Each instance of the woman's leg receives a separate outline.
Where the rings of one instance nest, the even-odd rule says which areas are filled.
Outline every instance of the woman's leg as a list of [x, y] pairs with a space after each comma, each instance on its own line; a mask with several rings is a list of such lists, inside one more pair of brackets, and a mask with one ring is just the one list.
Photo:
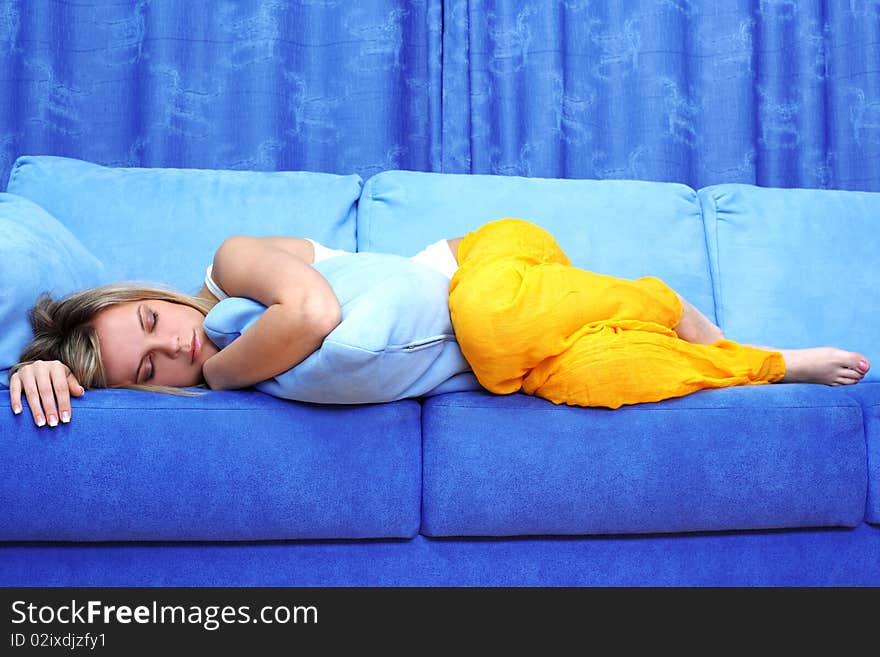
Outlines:
[[585, 337], [563, 354], [543, 362], [523, 379], [522, 391], [559, 403], [616, 408], [625, 404], [656, 401], [683, 396], [702, 389], [775, 383], [813, 383], [835, 386], [859, 383], [870, 365], [859, 354], [829, 347], [793, 350], [767, 351], [725, 340], [709, 345], [692, 344], [676, 338], [639, 331], [623, 331], [596, 339], [591, 336]]
[[599, 333], [584, 335], [563, 353], [545, 360], [522, 379], [522, 391], [560, 404], [617, 408], [623, 405], [657, 401], [686, 395], [702, 389], [773, 383], [782, 379], [786, 371], [781, 353], [763, 351], [724, 340], [708, 345], [693, 344], [671, 335], [642, 330], [618, 330], [607, 328]]
[[794, 367], [787, 374], [783, 353], [758, 349], [723, 340], [713, 340], [713, 345], [695, 344], [679, 338], [673, 327], [680, 329], [687, 315], [677, 294], [652, 276], [634, 282], [575, 269], [550, 235], [538, 227], [519, 220], [494, 222], [465, 237], [459, 248], [459, 269], [450, 285], [450, 309], [459, 344], [483, 387], [502, 395], [521, 390], [563, 403], [612, 406], [679, 396], [703, 388], [797, 380], [830, 383], [830, 358], [855, 365], [859, 355], [837, 350], [824, 353], [786, 352]]
[[[496, 328], [503, 329], [531, 324], [539, 316], [543, 324], [553, 326], [558, 335], [571, 335], [585, 325], [615, 319], [655, 323], [671, 329], [683, 321], [683, 304], [678, 294], [658, 278], [648, 276], [633, 280], [604, 275], [573, 267], [569, 259], [549, 233], [536, 225], [517, 219], [503, 219], [486, 225], [462, 238], [458, 252], [459, 268], [450, 285], [450, 296], [467, 296], [479, 307], [499, 315]], [[458, 288], [460, 280], [469, 281], [463, 290]]]
[[680, 323], [673, 328], [679, 338], [695, 344], [712, 344], [724, 338], [722, 330], [685, 299], [679, 297], [683, 307], [683, 311]]
[[518, 391], [526, 374], [544, 360], [566, 351], [583, 330], [598, 330], [612, 321], [627, 328], [654, 327], [673, 336], [672, 327], [679, 324], [683, 310], [677, 294], [657, 278], [647, 277], [633, 281], [594, 273], [574, 267], [551, 235], [539, 227], [518, 219], [505, 219], [487, 224], [463, 238], [458, 251], [459, 268], [450, 284], [450, 313], [462, 351], [483, 386], [495, 392], [505, 393]]
[[[570, 262], [553, 237], [541, 228], [520, 220], [502, 220], [482, 227], [482, 241], [489, 242], [481, 247], [482, 253], [472, 254], [473, 242], [461, 253], [462, 259], [477, 257], [486, 258], [526, 257], [527, 262], [568, 266]], [[724, 338], [722, 330], [695, 307], [658, 279], [647, 277], [636, 281], [628, 281], [624, 279], [612, 279], [617, 285], [627, 285], [638, 294], [644, 292], [660, 296], [660, 300], [648, 297], [648, 304], [662, 311], [660, 315], [654, 317], [646, 316], [646, 307], [641, 308], [641, 319], [652, 319], [668, 325], [678, 315], [679, 321], [671, 327], [681, 339], [698, 344], [710, 344]], [[523, 235], [528, 235], [530, 243], [540, 245], [540, 254], [529, 257], [519, 246], [522, 242]], [[458, 262], [462, 238], [448, 239], [449, 246]], [[596, 308], [595, 299], [588, 299], [575, 306], [582, 309]], [[674, 293], [682, 308], [680, 316], [670, 298]], [[610, 278], [581, 270], [586, 277]], [[575, 325], [582, 324], [588, 317], [575, 318]], [[590, 281], [586, 280], [583, 290], [590, 289]], [[512, 233], [518, 234], [515, 241], [508, 239]], [[671, 315], [668, 306], [673, 306]], [[596, 289], [604, 289], [600, 284]]]

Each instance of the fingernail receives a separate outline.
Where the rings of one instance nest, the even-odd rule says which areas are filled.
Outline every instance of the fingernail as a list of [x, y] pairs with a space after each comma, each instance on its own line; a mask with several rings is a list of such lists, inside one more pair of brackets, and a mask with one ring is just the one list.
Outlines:
[[862, 360], [859, 363], [859, 368], [862, 372], [866, 372], [868, 369], [868, 364], [866, 361]]
[[16, 415], [20, 414], [22, 412], [22, 408], [19, 406], [15, 405], [14, 407], [13, 405], [13, 413]]
[[36, 423], [38, 427], [43, 427], [46, 423], [44, 418], [42, 416], [38, 416], [36, 420]]
[[65, 411], [64, 410], [61, 414], [61, 421], [64, 423], [69, 423], [70, 421], [70, 416], [69, 412]]
[[50, 427], [54, 427], [57, 426], [58, 422], [58, 418], [54, 414], [50, 414], [48, 418], [48, 423]]

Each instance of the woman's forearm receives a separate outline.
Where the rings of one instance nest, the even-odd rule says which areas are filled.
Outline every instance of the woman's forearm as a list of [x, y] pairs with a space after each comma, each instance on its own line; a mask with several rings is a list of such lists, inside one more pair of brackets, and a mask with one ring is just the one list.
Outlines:
[[236, 340], [206, 361], [203, 368], [203, 376], [211, 389], [235, 389], [247, 387], [268, 379], [288, 370], [301, 362], [320, 347], [324, 339], [340, 322], [340, 313], [338, 302], [334, 305], [327, 303], [316, 307], [305, 304], [298, 308], [277, 304], [268, 307], [254, 324]]

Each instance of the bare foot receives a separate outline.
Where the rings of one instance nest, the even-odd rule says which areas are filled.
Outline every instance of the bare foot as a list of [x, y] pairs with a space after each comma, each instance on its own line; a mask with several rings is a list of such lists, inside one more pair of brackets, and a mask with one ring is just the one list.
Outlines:
[[871, 366], [865, 357], [857, 353], [829, 347], [816, 348], [789, 350], [779, 350], [786, 364], [786, 373], [781, 382], [794, 383], [817, 383], [833, 386], [859, 383]]
[[679, 295], [683, 308], [683, 313], [679, 324], [673, 329], [679, 338], [692, 343], [709, 345], [724, 338], [723, 332], [695, 307]]

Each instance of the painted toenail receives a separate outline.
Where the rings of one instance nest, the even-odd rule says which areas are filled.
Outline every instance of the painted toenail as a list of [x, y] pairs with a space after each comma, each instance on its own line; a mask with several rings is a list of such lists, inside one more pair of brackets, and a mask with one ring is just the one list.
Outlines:
[[863, 372], [867, 372], [868, 368], [868, 364], [866, 361], [862, 360], [859, 363], [859, 369]]

